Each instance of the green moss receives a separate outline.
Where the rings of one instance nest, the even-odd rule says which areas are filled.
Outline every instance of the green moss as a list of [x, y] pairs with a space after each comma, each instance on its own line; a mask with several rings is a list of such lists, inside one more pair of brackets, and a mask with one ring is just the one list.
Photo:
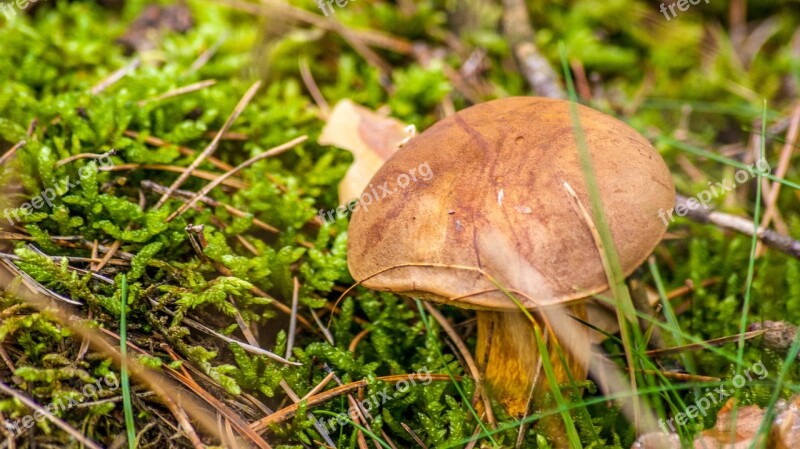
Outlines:
[[[148, 2], [129, 0], [118, 13], [87, 1], [45, 3], [29, 16], [21, 14], [0, 28], [0, 145], [27, 142], [4, 167], [0, 182], [18, 188], [2, 200], [27, 240], [10, 240], [17, 266], [45, 289], [82, 304], [69, 309], [91, 328], [118, 329], [118, 274], [125, 272], [130, 283], [128, 310], [131, 343], [149, 352], [137, 360], [154, 369], [199, 368], [197, 381], [252, 422], [264, 416], [244, 396], [252, 395], [274, 410], [290, 404], [281, 379], [301, 397], [323, 380], [331, 368], [343, 383], [367, 379], [364, 395], [395, 388], [378, 377], [425, 370], [462, 376], [459, 386], [469, 398], [476, 388], [435, 322], [426, 330], [415, 307], [404, 298], [357, 288], [341, 300], [331, 318], [329, 308], [352, 282], [346, 263], [347, 218], [320, 226], [312, 222], [318, 211], [337, 206], [337, 186], [353, 159], [349, 152], [315, 143], [324, 123], [298, 72], [299, 59], [305, 60], [329, 104], [348, 98], [374, 109], [387, 104], [392, 115], [423, 129], [440, 119], [443, 102], [459, 109], [470, 104], [453, 77], [477, 48], [485, 52], [479, 68], [462, 80], [482, 98], [529, 94], [502, 31], [500, 6], [477, 1], [352, 2], [335, 13], [346, 27], [380, 30], [445, 51], [424, 66], [414, 56], [376, 49], [392, 70], [384, 74], [336, 33], [256, 17], [209, 2], [189, 1], [197, 23], [186, 33], [164, 33], [155, 50], [141, 55], [141, 66], [95, 95], [90, 89], [133, 60], [115, 43]], [[797, 10], [751, 5], [749, 21], [775, 20], [763, 46], [744, 63], [726, 28], [727, 8], [703, 4], [667, 23], [654, 7], [643, 1], [529, 3], [538, 47], [557, 67], [559, 42], [564, 42], [569, 59], [581, 61], [591, 82], [595, 107], [617, 114], [651, 137], [681, 127], [681, 107], [693, 109], [686, 126], [690, 142], [711, 148], [732, 142], [745, 143], [764, 96], [770, 99], [769, 119], [783, 118], [800, 74], [790, 43], [798, 26]], [[682, 333], [704, 340], [738, 333], [750, 240], [679, 219], [672, 228], [692, 238], [666, 241], [657, 255], [667, 291], [692, 281], [688, 307], [678, 316]], [[0, 379], [11, 379], [39, 402], [79, 400], [82, 386], [116, 370], [105, 355], [96, 353], [46, 313], [23, 306], [18, 298], [0, 297], [0, 340], [16, 365], [13, 371], [0, 364]], [[256, 77], [265, 83], [229, 131], [246, 135], [247, 140], [223, 139], [213, 156], [234, 165], [303, 134], [310, 140], [277, 157], [263, 160], [235, 175], [247, 188], [218, 187], [207, 195], [246, 214], [239, 218], [223, 207], [202, 206], [167, 220], [183, 203], [173, 198], [158, 210], [154, 206], [161, 196], [147, 182], [169, 187], [177, 173], [127, 164], [188, 166], [195, 157], [180, 153], [178, 145], [202, 151]], [[379, 436], [383, 430], [400, 448], [416, 445], [405, 424], [430, 447], [458, 447], [474, 433], [477, 424], [452, 380], [413, 386], [375, 409], [370, 426]], [[749, 318], [800, 322], [800, 262], [770, 251], [756, 262]], [[303, 366], [287, 366], [195, 329], [184, 321], [187, 316], [220, 333], [245, 342], [237, 319], [258, 330], [259, 345], [280, 355], [286, 354], [288, 319], [272, 300], [255, 293], [260, 288], [285, 305], [291, 304], [295, 277], [299, 283], [299, 315], [313, 325], [297, 334], [291, 356]], [[572, 413], [585, 447], [629, 447], [636, 432], [619, 412], [600, 401]], [[57, 415], [106, 446], [124, 429], [120, 403], [113, 401], [57, 411]], [[341, 396], [319, 405], [305, 407], [267, 433], [274, 448], [317, 446], [322, 439], [305, 412], [347, 412], [349, 402]], [[673, 170], [678, 189], [689, 194], [734, 174], [732, 170], [704, 160], [691, 160], [704, 176], [693, 178], [683, 175], [677, 148], [659, 147]], [[717, 350], [686, 353], [701, 374], [729, 379], [734, 375], [732, 343]], [[154, 422], [142, 436], [142, 444], [156, 442], [170, 428], [155, 416], [170, 416], [168, 409], [144, 398], [134, 399], [139, 430]], [[659, 391], [643, 395], [671, 413], [676, 397], [690, 404], [697, 393], [679, 383], [655, 379], [648, 383]], [[92, 257], [92, 245], [118, 246], [117, 255], [99, 273], [114, 284], [87, 274], [88, 264], [43, 256]], [[747, 215], [754, 195], [748, 185], [715, 201], [725, 211]], [[796, 192], [784, 188], [777, 205], [793, 236], [800, 237]], [[783, 356], [747, 343], [745, 366], [761, 359], [776, 374]], [[740, 390], [742, 403], [767, 404], [772, 383], [753, 383]], [[514, 446], [519, 423], [498, 411], [502, 430], [491, 437], [504, 446]], [[209, 79], [218, 81], [211, 87], [164, 100], [140, 103], [176, 88]], [[357, 448], [358, 428], [346, 424], [330, 435], [339, 448]], [[34, 437], [68, 447], [68, 436], [53, 425], [39, 423]], [[93, 170], [91, 158], [64, 159], [84, 153], [102, 154], [114, 148], [113, 170]], [[189, 241], [188, 224], [204, 225], [205, 249], [199, 255]], [[3, 398], [0, 411], [15, 420], [31, 412], [14, 400]], [[523, 447], [546, 447], [542, 433], [533, 425], [525, 435]], [[315, 326], [310, 309], [330, 325], [333, 344]], [[49, 188], [54, 198], [39, 207], [21, 206]], [[190, 176], [180, 189], [196, 192], [209, 181]], [[216, 53], [199, 69], [190, 69], [200, 54], [217, 45]], [[793, 392], [800, 372], [792, 366], [783, 396]], [[444, 308], [447, 317], [463, 322], [470, 313]], [[162, 148], [145, 143], [149, 135], [169, 142]], [[198, 169], [219, 174], [223, 171], [206, 160]], [[584, 402], [603, 397], [590, 384]], [[165, 343], [186, 362], [174, 360], [160, 345]], [[315, 1], [293, 2], [316, 14]], [[277, 227], [278, 233], [263, 231], [255, 220]], [[350, 342], [364, 330], [368, 331], [351, 353]], [[771, 140], [767, 154], [776, 154], [782, 142]], [[663, 368], [678, 367], [678, 359], [665, 358]], [[622, 352], [618, 344], [605, 342], [611, 352]], [[691, 431], [714, 423], [711, 416]], [[453, 38], [465, 47], [452, 49]], [[798, 179], [792, 166], [786, 176]]]

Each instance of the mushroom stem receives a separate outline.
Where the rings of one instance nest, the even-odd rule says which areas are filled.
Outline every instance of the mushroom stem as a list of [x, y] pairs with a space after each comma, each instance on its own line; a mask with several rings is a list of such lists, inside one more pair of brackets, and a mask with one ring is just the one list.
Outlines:
[[[550, 382], [546, 377], [541, 361], [533, 325], [523, 313], [516, 311], [494, 311], [478, 310], [477, 315], [478, 333], [477, 337], [476, 360], [484, 371], [484, 383], [488, 391], [505, 409], [508, 414], [515, 417], [521, 417], [528, 414], [529, 397], [535, 412], [555, 405], [545, 403], [546, 394], [550, 389]], [[543, 332], [550, 362], [551, 360], [557, 384], [569, 383], [571, 377], [576, 382], [586, 380], [587, 368], [579, 362], [580, 358], [569, 352], [552, 333]], [[587, 335], [571, 335], [582, 332], [582, 326], [575, 322], [575, 328], [568, 331], [571, 347], [589, 352], [591, 343]], [[563, 428], [563, 424], [556, 424], [561, 418], [555, 415], [553, 419], [543, 420], [547, 431], [557, 442], [565, 436], [563, 431], [556, 431], [555, 427]], [[581, 319], [586, 319], [586, 306], [582, 303], [564, 307], [566, 312]], [[532, 314], [541, 328], [545, 329], [540, 315]], [[563, 356], [566, 366], [559, 355], [559, 351]], [[486, 358], [487, 347], [489, 352]]]

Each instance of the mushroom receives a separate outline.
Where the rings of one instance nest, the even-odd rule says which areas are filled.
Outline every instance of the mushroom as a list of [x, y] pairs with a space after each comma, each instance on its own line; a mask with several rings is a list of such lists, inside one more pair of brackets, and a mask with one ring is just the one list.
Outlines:
[[[512, 97], [472, 106], [438, 122], [393, 155], [373, 177], [353, 215], [349, 227], [348, 265], [353, 278], [371, 289], [386, 291], [478, 311], [476, 361], [485, 371], [485, 386], [511, 416], [524, 416], [533, 390], [533, 403], [540, 405], [547, 389], [533, 326], [507, 293], [512, 291], [524, 308], [531, 310], [536, 321], [545, 325], [544, 312], [561, 308], [578, 317], [585, 317], [584, 299], [608, 288], [607, 277], [589, 224], [567, 189], [573, 189], [579, 201], [589, 210], [589, 200], [568, 101], [533, 97]], [[591, 158], [604, 210], [621, 266], [626, 276], [645, 260], [667, 230], [657, 213], [674, 205], [675, 191], [668, 168], [649, 142], [626, 124], [606, 114], [578, 105], [578, 113]], [[559, 383], [585, 379], [590, 341], [583, 333], [584, 326], [575, 324], [570, 330], [554, 328], [559, 338], [547, 333], [547, 348]], [[424, 163], [434, 175], [423, 181], [414, 171]], [[383, 186], [384, 195], [374, 196], [376, 186]], [[559, 349], [567, 338], [570, 351]], [[566, 368], [558, 355], [559, 351], [566, 357]]]

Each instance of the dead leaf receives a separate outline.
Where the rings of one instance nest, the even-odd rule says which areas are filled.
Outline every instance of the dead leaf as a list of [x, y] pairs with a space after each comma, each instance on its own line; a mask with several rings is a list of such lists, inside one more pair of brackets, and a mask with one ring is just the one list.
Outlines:
[[371, 178], [383, 164], [387, 160], [393, 155], [402, 141], [407, 138], [406, 125], [396, 119], [382, 115], [356, 104], [349, 100], [342, 100], [334, 107], [318, 141], [320, 145], [332, 145], [350, 151], [354, 156], [354, 161], [339, 186], [339, 199], [342, 204], [360, 195], [368, 185]]
[[[767, 441], [765, 446], [765, 436], [757, 437], [765, 412], [761, 407], [754, 405], [738, 407], [734, 423], [734, 410], [735, 400], [731, 399], [723, 405], [718, 414], [714, 427], [703, 432], [694, 439], [693, 445], [694, 449], [744, 449], [752, 447], [767, 447], [777, 449], [794, 449], [800, 447], [800, 395], [796, 395], [789, 401], [782, 400], [775, 404], [777, 415], [771, 426]], [[631, 449], [679, 449], [681, 445], [677, 434], [673, 433], [668, 434], [659, 432], [654, 432], [643, 435], [632, 445]]]
[[[764, 410], [756, 405], [751, 405], [737, 408], [734, 422], [734, 415], [733, 410], [735, 402], [732, 398], [720, 410], [714, 427], [703, 432], [701, 436], [695, 440], [695, 447], [700, 448], [705, 447], [711, 449], [740, 449], [750, 448], [757, 436], [764, 414]], [[763, 447], [762, 441], [755, 447]], [[763, 440], [763, 436], [759, 439]]]

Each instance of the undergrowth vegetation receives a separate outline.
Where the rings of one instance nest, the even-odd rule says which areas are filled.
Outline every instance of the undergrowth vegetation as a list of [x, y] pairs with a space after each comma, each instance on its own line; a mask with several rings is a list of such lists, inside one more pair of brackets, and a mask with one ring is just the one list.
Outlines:
[[[74, 322], [119, 344], [120, 311], [125, 306], [130, 356], [155, 371], [184, 373], [249, 424], [289, 406], [326, 380], [328, 388], [366, 381], [350, 393], [358, 399], [381, 390], [392, 394], [372, 411], [368, 430], [346, 418], [329, 435], [336, 447], [359, 447], [359, 438], [400, 447], [463, 447], [476, 437], [482, 445], [514, 447], [521, 424], [527, 427], [521, 447], [548, 447], [540, 428], [507, 416], [497, 406], [498, 430], [478, 423], [472, 401], [476, 385], [440, 324], [412, 300], [352, 286], [346, 260], [347, 217], [324, 224], [316, 214], [338, 206], [337, 186], [353, 160], [349, 152], [316, 143], [325, 122], [300, 71], [305, 64], [329, 105], [347, 98], [374, 110], [385, 105], [392, 116], [423, 130], [443, 116], [478, 101], [530, 93], [501, 29], [502, 5], [484, 1], [351, 2], [335, 14], [346, 30], [377, 29], [401, 43], [378, 48], [373, 58], [348, 43], [359, 36], [289, 19], [294, 16], [243, 2], [188, 1], [195, 23], [185, 32], [162, 31], [151, 47], [132, 54], [117, 42], [149, 2], [129, 0], [118, 10], [87, 1], [45, 3], [0, 24], [0, 143], [4, 151], [25, 141], [2, 167], [2, 261], [14, 278], [0, 298], [0, 380], [44, 406], [71, 398], [80, 404], [52, 412], [102, 446], [118, 445], [126, 430], [121, 392], [107, 387], [88, 399], [82, 388], [112, 374], [119, 378], [119, 366], [50, 311], [34, 307], [12, 291], [28, 287], [74, 317]], [[561, 42], [584, 103], [626, 120], [654, 142], [671, 167], [678, 191], [690, 196], [723, 179], [733, 179], [736, 168], [683, 150], [671, 140], [747, 162], [751, 138], [760, 139], [763, 99], [767, 99], [765, 155], [775, 169], [800, 86], [800, 11], [793, 2], [750, 2], [748, 30], [729, 26], [727, 2], [702, 3], [668, 23], [649, 1], [528, 2], [538, 48], [556, 68], [561, 66]], [[800, 324], [800, 260], [770, 248], [754, 258], [749, 237], [678, 217], [650, 263], [633, 276], [656, 291], [668, 293], [690, 283], [692, 288], [671, 302], [675, 321], [645, 316], [643, 333], [655, 326], [670, 347], [741, 334], [743, 325], [769, 320]], [[657, 358], [656, 368], [721, 379], [702, 382], [650, 375], [639, 393], [664, 416], [680, 412], [708, 389], [727, 382], [743, 368], [762, 360], [770, 375], [735, 391], [741, 404], [773, 405], [776, 388], [781, 399], [798, 392], [799, 371], [793, 362], [779, 379], [787, 352], [765, 348], [758, 338], [712, 347]], [[564, 391], [584, 447], [631, 447], [636, 428], [588, 381], [583, 396]], [[132, 408], [139, 447], [192, 447], [192, 442], [165, 402], [131, 377]], [[351, 409], [347, 394], [340, 394], [270, 424], [262, 436], [275, 448], [324, 447], [326, 441], [314, 424]], [[256, 79], [264, 82], [220, 141], [217, 149], [162, 207], [154, 207], [167, 189], [213, 139]], [[6, 428], [18, 447], [81, 447], [69, 434], [45, 418], [21, 434]], [[172, 215], [209, 181], [250, 158], [303, 135], [309, 139], [238, 172], [183, 214]], [[775, 205], [778, 230], [800, 239], [800, 191], [784, 185]], [[749, 182], [714, 200], [717, 209], [752, 219], [756, 211], [756, 182]], [[34, 413], [18, 397], [0, 396], [0, 422], [14, 422]], [[476, 343], [469, 311], [441, 307], [471, 348]], [[81, 183], [59, 191], [51, 203], [15, 208], [67, 179]], [[400, 392], [389, 376], [425, 372], [436, 376]], [[685, 438], [713, 425], [720, 403], [709, 415], [679, 428]], [[209, 432], [232, 435], [221, 423], [219, 429], [197, 429], [206, 444], [229, 447]], [[157, 98], [167, 91], [207, 80], [216, 82], [180, 96]], [[95, 170], [80, 170], [108, 151], [113, 165]], [[619, 338], [608, 338], [603, 345], [611, 355], [624, 352]], [[263, 349], [296, 363], [290, 365], [245, 344], [253, 337]], [[313, 1], [292, 2], [326, 21]], [[799, 182], [795, 155], [784, 177]], [[752, 33], [756, 23], [763, 27], [747, 42], [731, 33]], [[479, 68], [459, 71], [471, 56]], [[127, 66], [126, 76], [108, 82], [111, 75]], [[126, 304], [121, 293], [123, 273], [127, 278]]]

